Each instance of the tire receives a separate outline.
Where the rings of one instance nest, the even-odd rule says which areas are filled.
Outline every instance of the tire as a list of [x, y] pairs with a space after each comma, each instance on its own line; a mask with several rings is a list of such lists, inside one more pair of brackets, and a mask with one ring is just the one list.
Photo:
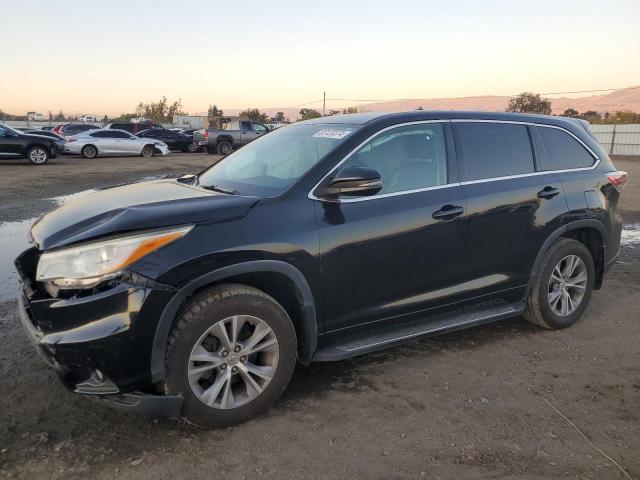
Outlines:
[[37, 145], [30, 148], [27, 153], [27, 158], [31, 164], [36, 165], [43, 165], [47, 164], [50, 157], [50, 155], [46, 148], [39, 145]]
[[145, 146], [144, 146], [141, 152], [141, 156], [146, 158], [150, 158], [154, 156], [154, 147], [151, 145], [147, 145]]
[[[193, 298], [186, 306], [176, 323], [169, 337], [165, 361], [166, 365], [165, 393], [169, 395], [184, 395], [182, 416], [189, 422], [206, 427], [223, 427], [237, 424], [253, 418], [267, 409], [282, 395], [290, 380], [296, 363], [297, 353], [297, 340], [293, 325], [286, 311], [271, 297], [262, 291], [245, 285], [230, 284], [215, 287], [204, 291]], [[250, 346], [254, 341], [258, 348], [264, 345], [271, 345], [256, 353], [251, 353]], [[233, 325], [244, 325], [237, 335], [237, 341], [233, 343]], [[228, 342], [219, 341], [226, 333]], [[202, 361], [194, 360], [194, 356], [207, 359]], [[256, 370], [266, 378], [253, 374]], [[259, 384], [257, 388], [252, 387], [254, 383]]]
[[190, 153], [194, 153], [198, 151], [199, 147], [199, 145], [194, 142], [191, 142], [187, 147], [186, 151], [187, 151]]
[[232, 144], [230, 142], [226, 141], [219, 141], [217, 144], [217, 151], [219, 155], [223, 155], [225, 156], [230, 154], [233, 150]]
[[98, 154], [97, 148], [93, 145], [86, 145], [82, 148], [81, 152], [82, 156], [88, 159], [95, 158]]
[[[544, 255], [539, 273], [527, 302], [524, 314], [525, 318], [532, 323], [547, 329], [562, 329], [574, 324], [581, 316], [588, 305], [595, 282], [595, 272], [594, 261], [589, 250], [584, 244], [572, 239], [562, 238], [550, 248]], [[568, 274], [573, 265], [573, 273]]]

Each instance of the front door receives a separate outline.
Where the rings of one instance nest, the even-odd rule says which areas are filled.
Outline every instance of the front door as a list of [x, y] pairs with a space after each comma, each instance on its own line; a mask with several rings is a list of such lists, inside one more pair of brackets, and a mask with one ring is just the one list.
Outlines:
[[124, 132], [117, 132], [116, 141], [116, 147], [118, 155], [127, 155], [140, 154], [143, 145], [141, 141], [136, 137]]
[[384, 130], [347, 158], [337, 169], [349, 166], [364, 166], [378, 170], [384, 187], [377, 194], [366, 197], [341, 198], [339, 203], [317, 201], [316, 209], [323, 274], [322, 307], [325, 330], [330, 331], [372, 323], [401, 322], [410, 314], [455, 301], [461, 296], [460, 284], [465, 281], [464, 254], [466, 219], [466, 198], [456, 178], [457, 172], [448, 122], [423, 122]]
[[6, 158], [18, 156], [21, 152], [23, 143], [18, 135], [12, 131], [1, 126], [0, 127], [0, 157], [6, 157]]

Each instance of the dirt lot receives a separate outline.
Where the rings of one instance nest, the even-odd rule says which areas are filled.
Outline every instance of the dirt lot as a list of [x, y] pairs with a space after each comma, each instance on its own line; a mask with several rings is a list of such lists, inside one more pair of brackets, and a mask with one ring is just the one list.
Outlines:
[[[632, 174], [623, 201], [625, 221], [636, 226], [626, 229], [622, 256], [608, 276], [603, 289], [595, 293], [583, 319], [572, 328], [558, 332], [544, 331], [518, 319], [425, 340], [359, 359], [298, 369], [286, 394], [267, 415], [239, 427], [214, 431], [200, 430], [178, 422], [158, 421], [117, 413], [66, 391], [39, 359], [19, 326], [13, 299], [0, 304], [0, 478], [272, 478], [383, 479], [408, 478], [640, 478], [640, 160], [616, 160], [617, 167]], [[153, 175], [195, 172], [217, 157], [178, 154], [149, 160], [139, 158], [96, 160], [62, 158], [41, 169], [21, 163], [0, 164], [0, 225], [18, 224], [52, 207], [56, 201], [43, 199]], [[7, 254], [0, 252], [0, 262], [8, 262]], [[629, 473], [626, 477], [615, 462]]]

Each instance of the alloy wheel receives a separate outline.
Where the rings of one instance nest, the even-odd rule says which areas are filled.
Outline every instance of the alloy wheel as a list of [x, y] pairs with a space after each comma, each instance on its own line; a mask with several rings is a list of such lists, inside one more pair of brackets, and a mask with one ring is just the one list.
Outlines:
[[568, 255], [559, 261], [553, 270], [548, 285], [548, 301], [552, 312], [557, 315], [564, 317], [570, 315], [577, 310], [583, 300], [587, 287], [588, 275], [585, 263], [578, 255]]
[[273, 378], [277, 368], [279, 353], [279, 346], [275, 333], [267, 323], [257, 317], [246, 315], [236, 315], [219, 321], [205, 332], [198, 340], [192, 350], [188, 364], [188, 376], [191, 389], [198, 399], [209, 407], [220, 409], [233, 409], [251, 402], [263, 392]]
[[29, 157], [32, 163], [39, 164], [46, 162], [47, 158], [47, 154], [43, 149], [37, 148], [35, 148], [30, 151]]

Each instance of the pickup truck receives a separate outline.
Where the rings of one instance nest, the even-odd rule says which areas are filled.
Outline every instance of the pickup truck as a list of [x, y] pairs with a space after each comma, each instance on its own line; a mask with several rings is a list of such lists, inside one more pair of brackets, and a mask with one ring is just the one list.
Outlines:
[[197, 145], [205, 147], [208, 153], [212, 154], [217, 153], [221, 155], [229, 155], [233, 150], [245, 145], [255, 139], [269, 131], [269, 130], [264, 124], [248, 120], [241, 120], [239, 121], [232, 121], [225, 124], [223, 129], [206, 129], [195, 131], [193, 135], [194, 141]]

